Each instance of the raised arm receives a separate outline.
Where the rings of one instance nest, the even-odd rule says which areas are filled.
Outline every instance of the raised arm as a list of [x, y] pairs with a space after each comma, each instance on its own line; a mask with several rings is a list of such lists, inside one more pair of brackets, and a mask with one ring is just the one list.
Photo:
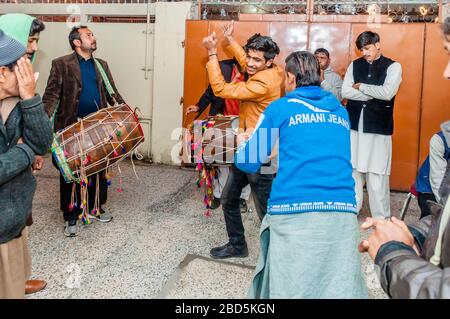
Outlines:
[[233, 83], [226, 83], [219, 64], [217, 56], [217, 40], [215, 32], [203, 39], [203, 44], [208, 50], [209, 61], [206, 66], [210, 84], [215, 95], [222, 98], [227, 99], [250, 100], [258, 100], [263, 98], [266, 94], [268, 90], [268, 87], [264, 80], [264, 71], [259, 72], [250, 79], [245, 82]]
[[47, 115], [44, 111], [42, 102], [40, 96], [35, 94], [35, 87], [36, 85], [33, 68], [30, 60], [22, 58], [18, 62], [15, 71], [16, 77], [18, 82], [19, 94], [22, 99], [19, 103], [23, 121], [23, 129], [22, 136], [25, 143], [32, 149], [34, 153], [41, 155], [45, 153], [50, 145], [53, 137], [50, 122]]
[[247, 69], [247, 57], [246, 53], [243, 49], [234, 39], [232, 35], [234, 31], [234, 21], [233, 21], [229, 24], [225, 25], [223, 29], [224, 35], [228, 43], [228, 45], [226, 48], [229, 53], [233, 55], [239, 64], [244, 73]]

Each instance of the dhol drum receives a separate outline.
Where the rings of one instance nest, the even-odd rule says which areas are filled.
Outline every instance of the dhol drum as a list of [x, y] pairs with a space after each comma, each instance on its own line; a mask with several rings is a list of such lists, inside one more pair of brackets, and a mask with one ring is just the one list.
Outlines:
[[144, 141], [144, 136], [142, 128], [134, 111], [126, 104], [102, 109], [85, 117], [77, 122], [60, 131], [55, 134], [52, 146], [52, 152], [63, 176], [67, 182], [80, 182], [81, 179], [87, 177], [103, 170], [122, 160]]
[[205, 120], [201, 120], [195, 121], [188, 133], [184, 137], [182, 155], [184, 163], [194, 163], [192, 164], [202, 163], [215, 166], [226, 165], [231, 165], [234, 161], [234, 155], [237, 144], [237, 136], [239, 128], [239, 116], [226, 116], [219, 115], [215, 116], [210, 116]]

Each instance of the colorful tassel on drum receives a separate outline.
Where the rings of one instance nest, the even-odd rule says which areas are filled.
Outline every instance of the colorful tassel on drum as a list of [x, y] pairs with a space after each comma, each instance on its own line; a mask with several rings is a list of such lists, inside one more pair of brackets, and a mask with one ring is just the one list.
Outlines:
[[70, 212], [75, 211], [73, 210], [77, 208], [77, 203], [70, 203], [69, 206], [69, 210]]
[[204, 212], [204, 216], [208, 218], [212, 216], [212, 213], [210, 209], [208, 209]]
[[120, 166], [116, 166], [118, 167], [119, 175], [119, 187], [115, 190], [119, 193], [122, 193], [123, 192], [122, 183], [122, 176]]
[[113, 154], [115, 158], [116, 157], [119, 155], [119, 154], [117, 150], [114, 150]]
[[86, 165], [90, 162], [91, 158], [88, 154], [83, 161], [83, 164]]

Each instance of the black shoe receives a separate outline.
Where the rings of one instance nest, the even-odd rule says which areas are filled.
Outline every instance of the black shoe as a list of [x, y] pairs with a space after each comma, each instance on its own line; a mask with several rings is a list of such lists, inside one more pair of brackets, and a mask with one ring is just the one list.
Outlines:
[[246, 213], [248, 211], [248, 207], [245, 199], [240, 199], [240, 210], [241, 214]]
[[211, 249], [210, 254], [212, 258], [219, 259], [229, 258], [234, 257], [243, 258], [248, 256], [248, 249], [246, 244], [241, 248], [239, 249], [229, 243], [226, 244], [226, 245], [218, 247]]
[[218, 209], [216, 208], [220, 207], [220, 199], [215, 197], [214, 198], [211, 202], [211, 207], [209, 207], [213, 210]]

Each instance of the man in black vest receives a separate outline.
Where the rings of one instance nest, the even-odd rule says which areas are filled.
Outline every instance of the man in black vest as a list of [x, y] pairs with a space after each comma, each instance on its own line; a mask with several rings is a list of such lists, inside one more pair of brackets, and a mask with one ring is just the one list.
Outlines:
[[369, 198], [370, 211], [374, 218], [385, 218], [390, 217], [390, 199], [389, 178], [391, 166], [394, 101], [402, 79], [402, 68], [400, 64], [382, 55], [379, 34], [369, 31], [360, 34], [356, 41], [356, 46], [363, 56], [350, 64], [346, 73], [342, 89], [342, 97], [348, 99], [347, 110], [349, 114], [351, 129], [351, 157], [358, 209], [361, 210], [363, 199], [363, 187], [366, 183]]

